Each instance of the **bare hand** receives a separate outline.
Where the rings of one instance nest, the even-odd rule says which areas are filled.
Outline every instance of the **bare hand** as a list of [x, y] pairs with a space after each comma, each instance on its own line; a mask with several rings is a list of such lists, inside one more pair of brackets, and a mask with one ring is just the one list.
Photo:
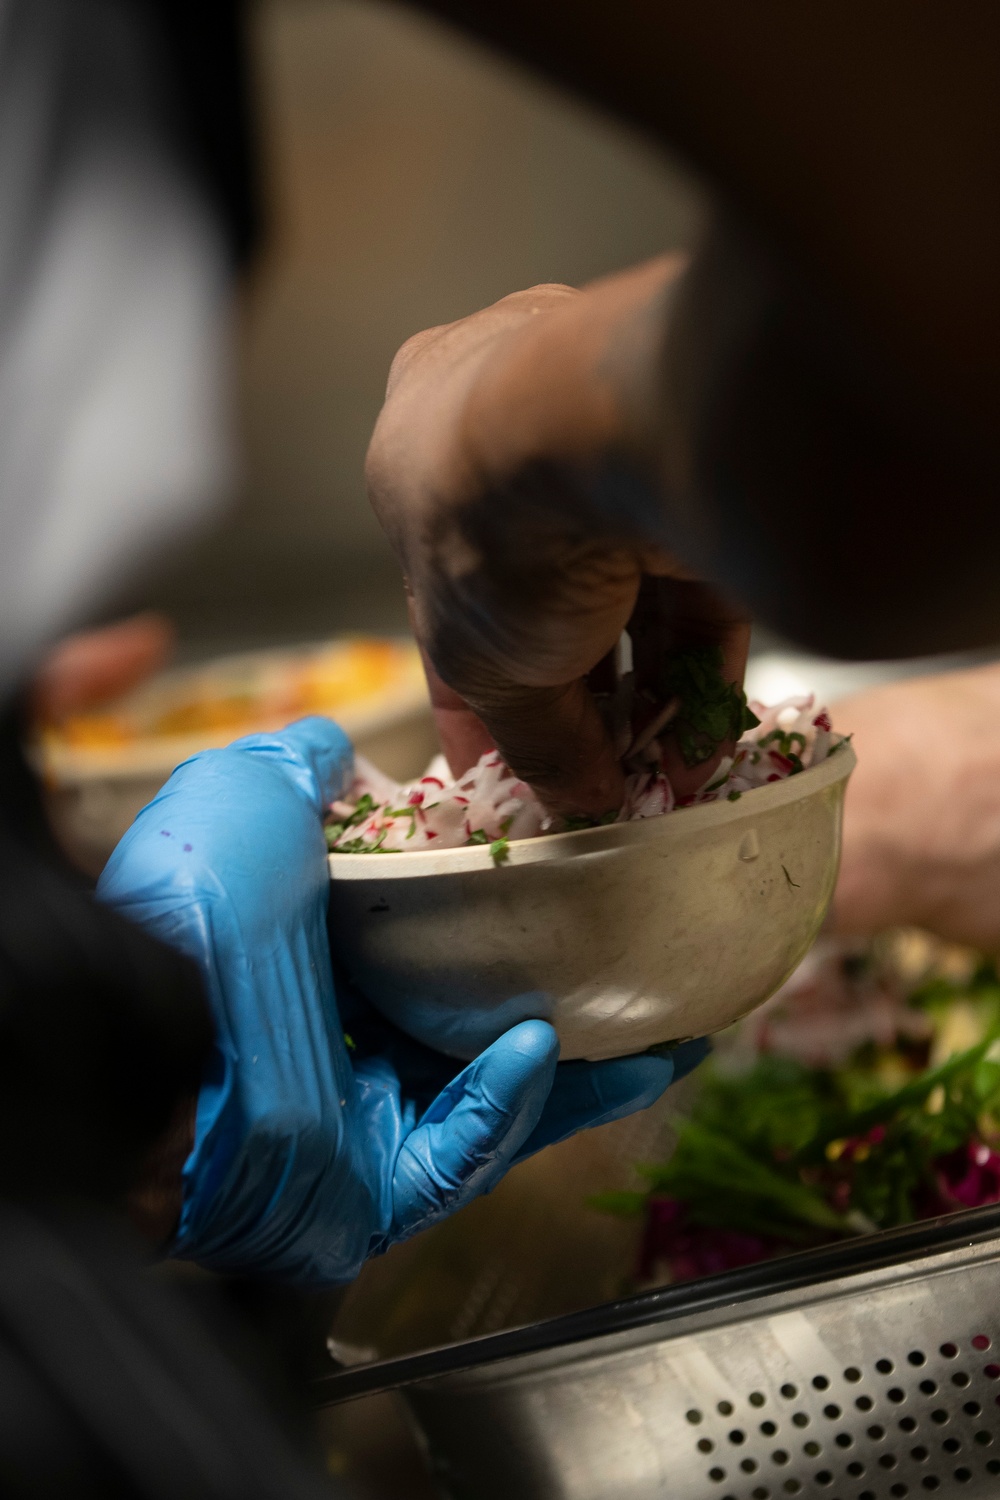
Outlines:
[[164, 666], [173, 652], [176, 632], [169, 618], [150, 610], [106, 626], [75, 633], [56, 644], [43, 663], [31, 687], [30, 709], [36, 722], [56, 724], [70, 715], [100, 706], [133, 688]]
[[917, 924], [947, 939], [994, 951], [1000, 950], [1000, 665], [990, 666], [879, 687], [841, 701], [835, 710], [837, 728], [853, 732], [859, 760], [847, 792], [843, 859], [833, 916], [839, 931], [868, 934], [890, 926]]
[[[686, 571], [657, 541], [659, 455], [648, 441], [666, 302], [680, 263], [660, 261], [582, 291], [548, 285], [518, 293], [462, 321], [415, 336], [398, 353], [369, 455], [368, 480], [372, 502], [404, 566], [415, 632], [425, 654], [443, 745], [454, 772], [461, 773], [492, 743], [556, 811], [599, 814], [620, 803], [623, 771], [586, 679], [631, 622], [639, 661], [683, 645], [719, 644], [728, 680], [741, 682], [749, 630], [739, 613]], [[705, 779], [711, 762], [692, 771], [675, 756], [668, 764], [681, 796]]]

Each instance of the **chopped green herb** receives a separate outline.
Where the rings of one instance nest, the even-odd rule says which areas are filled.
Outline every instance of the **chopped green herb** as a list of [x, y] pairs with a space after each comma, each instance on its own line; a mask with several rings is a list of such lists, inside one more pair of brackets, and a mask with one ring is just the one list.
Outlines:
[[480, 845], [489, 844], [491, 841], [488, 834], [481, 828], [471, 832], [465, 842], [467, 846], [470, 845]]
[[345, 821], [345, 826], [352, 826], [362, 821], [376, 810], [377, 805], [373, 797], [366, 792], [360, 797], [351, 814]]
[[360, 836], [337, 845], [332, 852], [340, 854], [384, 853], [389, 854], [399, 852], [382, 847], [388, 831], [383, 829], [374, 845], [370, 845]]
[[727, 800], [730, 802], [734, 802], [740, 799], [742, 795], [741, 791], [734, 789], [727, 794]]
[[385, 816], [395, 818], [410, 817], [410, 828], [405, 836], [407, 840], [411, 839], [415, 834], [417, 826], [417, 807], [411, 803], [402, 807], [393, 809], [386, 809]]
[[609, 825], [617, 821], [619, 815], [617, 810], [612, 809], [598, 816], [582, 815], [569, 815], [564, 818], [562, 831], [576, 831]]
[[489, 852], [494, 864], [498, 867], [509, 860], [510, 848], [510, 840], [505, 836], [491, 842]]
[[[776, 728], [758, 742], [761, 749], [772, 749], [792, 763], [792, 774], [797, 774], [805, 769], [800, 754], [806, 750], [806, 737], [797, 731], [787, 732]], [[797, 752], [793, 746], [796, 741], [799, 747]]]
[[727, 683], [722, 675], [723, 661], [721, 649], [716, 645], [691, 648], [672, 654], [666, 664], [660, 683], [662, 701], [678, 698], [681, 705], [669, 728], [687, 766], [692, 767], [709, 760], [723, 743], [738, 740], [747, 729], [755, 727], [760, 721], [748, 707], [745, 693], [735, 683]]
[[774, 744], [781, 753], [787, 756], [794, 754], [792, 742], [797, 741], [799, 745], [799, 752], [805, 751], [807, 742], [805, 736], [797, 731], [785, 732], [779, 728], [771, 731], [757, 742], [761, 748], [766, 748]]
[[[349, 815], [345, 818], [326, 824], [324, 830], [328, 848], [333, 852], [368, 852], [367, 848], [359, 850], [343, 845], [334, 849], [337, 840], [350, 828], [364, 821], [378, 808], [372, 796], [366, 792], [358, 801]], [[349, 841], [352, 845], [358, 841]]]

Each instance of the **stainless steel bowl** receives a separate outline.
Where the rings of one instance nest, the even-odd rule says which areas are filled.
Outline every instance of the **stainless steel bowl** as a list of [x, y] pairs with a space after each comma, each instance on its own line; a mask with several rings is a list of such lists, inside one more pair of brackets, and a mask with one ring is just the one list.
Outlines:
[[653, 819], [513, 842], [506, 863], [495, 865], [486, 846], [395, 854], [330, 855], [331, 899], [340, 956], [367, 996], [391, 1019], [422, 1041], [457, 1057], [472, 1058], [517, 1021], [538, 1016], [551, 1021], [560, 1035], [563, 1058], [603, 1058], [639, 1052], [655, 1044], [720, 1030], [765, 1001], [787, 977], [813, 942], [828, 909], [837, 877], [844, 792], [856, 758], [846, 745], [821, 764], [787, 780], [746, 793], [739, 801], [695, 806]]

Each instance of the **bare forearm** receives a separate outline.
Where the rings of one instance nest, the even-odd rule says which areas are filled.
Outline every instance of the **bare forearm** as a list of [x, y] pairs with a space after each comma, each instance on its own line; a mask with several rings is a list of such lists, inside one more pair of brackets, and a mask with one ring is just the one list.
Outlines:
[[841, 931], [871, 934], [890, 926], [923, 926], [943, 937], [995, 952], [1000, 944], [1000, 663], [979, 668], [880, 686], [839, 702], [834, 709], [837, 726], [854, 734], [859, 766], [849, 786], [845, 812], [843, 858], [834, 914]]

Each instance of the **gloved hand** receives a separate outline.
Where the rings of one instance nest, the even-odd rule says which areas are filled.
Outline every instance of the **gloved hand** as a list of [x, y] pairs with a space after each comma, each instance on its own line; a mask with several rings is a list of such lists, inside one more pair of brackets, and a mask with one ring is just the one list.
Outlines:
[[675, 1077], [701, 1060], [706, 1044], [692, 1043], [667, 1058], [645, 1056], [596, 1064], [557, 1064], [557, 1034], [542, 1020], [517, 1024], [455, 1077], [458, 1064], [405, 1041], [383, 1023], [368, 1028], [375, 1041], [351, 1055], [338, 1009], [327, 924], [328, 885], [322, 811], [350, 780], [353, 752], [342, 731], [328, 720], [309, 717], [277, 734], [252, 736], [184, 762], [120, 842], [101, 879], [97, 895], [193, 958], [202, 969], [218, 1035], [213, 1058], [198, 1099], [194, 1146], [184, 1167], [182, 1209], [173, 1252], [219, 1270], [247, 1271], [320, 1286], [352, 1278], [365, 1260], [492, 1188], [515, 1161], [586, 1126], [614, 1120], [652, 1103]]

